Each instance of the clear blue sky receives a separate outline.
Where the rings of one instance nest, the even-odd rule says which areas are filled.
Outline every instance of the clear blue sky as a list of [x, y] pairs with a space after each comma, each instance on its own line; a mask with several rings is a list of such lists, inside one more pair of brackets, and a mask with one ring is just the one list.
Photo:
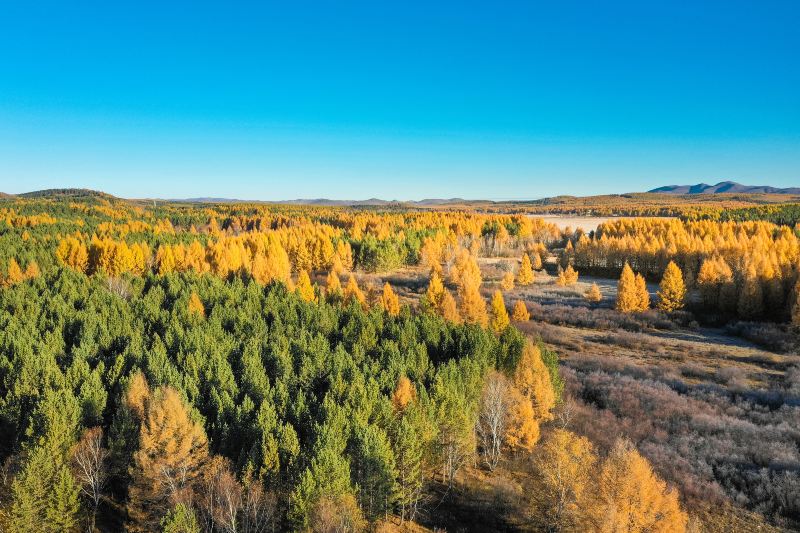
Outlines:
[[800, 186], [800, 1], [569, 1], [337, 2], [2, 2], [0, 16], [0, 191], [17, 192], [54, 187], [90, 187], [126, 197], [222, 196], [247, 199], [464, 197], [501, 199], [633, 191], [668, 184], [730, 179], [750, 184]]

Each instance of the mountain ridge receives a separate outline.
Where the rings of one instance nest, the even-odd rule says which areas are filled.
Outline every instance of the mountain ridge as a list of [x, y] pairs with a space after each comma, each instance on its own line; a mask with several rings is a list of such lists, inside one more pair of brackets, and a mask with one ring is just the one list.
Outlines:
[[710, 185], [705, 183], [700, 183], [692, 185], [673, 185], [663, 186], [647, 191], [649, 193], [674, 194], [710, 194], [733, 193], [772, 194], [800, 194], [800, 187], [781, 188], [765, 185], [745, 185], [731, 181], [722, 181], [714, 185]]

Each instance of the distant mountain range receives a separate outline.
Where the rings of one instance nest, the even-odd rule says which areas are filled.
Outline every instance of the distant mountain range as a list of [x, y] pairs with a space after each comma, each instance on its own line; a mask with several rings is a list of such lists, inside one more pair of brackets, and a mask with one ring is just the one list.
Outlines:
[[723, 181], [714, 185], [710, 185], [703, 183], [692, 185], [676, 185], [664, 186], [653, 189], [647, 192], [654, 193], [677, 194], [707, 194], [730, 193], [771, 194], [800, 194], [800, 187], [784, 188], [778, 188], [764, 185], [754, 186], [744, 185], [730, 181]]
[[[404, 206], [417, 207], [481, 205], [500, 203], [488, 200], [467, 200], [460, 198], [438, 199], [425, 199], [417, 201], [386, 200], [375, 198], [363, 200], [341, 200], [321, 198], [274, 201], [268, 200], [244, 200], [220, 197], [197, 197], [181, 199], [131, 199], [138, 202], [205, 203], [221, 204], [226, 203], [252, 203], [330, 206]], [[725, 181], [712, 185], [703, 183], [692, 185], [672, 185], [659, 187], [646, 192], [660, 194], [683, 195], [718, 194], [757, 194], [800, 195], [800, 187], [780, 188], [765, 185], [751, 186], [729, 181]], [[86, 200], [95, 202], [103, 200], [110, 201], [123, 200], [104, 192], [75, 188], [64, 188], [36, 191], [14, 195], [0, 192], [0, 199], [27, 198]], [[535, 205], [545, 205], [557, 203], [568, 203], [580, 197], [560, 196], [517, 202]], [[641, 195], [645, 193], [629, 193], [622, 196]]]
[[385, 200], [376, 198], [372, 198], [364, 200], [338, 200], [322, 198], [312, 199], [303, 199], [272, 201], [253, 201], [232, 199], [228, 198], [200, 197], [201, 198], [173, 199], [167, 201], [174, 202], [199, 203], [266, 203], [307, 205], [326, 206], [374, 206], [397, 205], [414, 205], [421, 206], [444, 205], [462, 203], [467, 202], [461, 198], [442, 199], [427, 199], [416, 201]]

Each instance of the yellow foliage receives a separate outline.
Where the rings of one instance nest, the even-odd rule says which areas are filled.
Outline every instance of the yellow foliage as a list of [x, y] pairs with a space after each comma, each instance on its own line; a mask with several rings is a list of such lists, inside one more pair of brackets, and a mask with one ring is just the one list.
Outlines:
[[685, 303], [686, 291], [682, 273], [679, 267], [672, 261], [670, 261], [663, 276], [658, 293], [659, 300], [658, 304], [658, 308], [666, 312], [670, 312], [682, 309]]
[[74, 237], [66, 237], [60, 241], [59, 245], [56, 251], [57, 258], [66, 266], [80, 272], [86, 272], [88, 265], [88, 251], [86, 246], [78, 239]]
[[392, 396], [392, 403], [396, 411], [400, 412], [404, 411], [407, 406], [416, 400], [416, 390], [409, 378], [403, 375], [399, 379]]
[[514, 387], [509, 388], [510, 401], [508, 421], [504, 438], [507, 445], [514, 451], [531, 451], [538, 441], [540, 436], [540, 428], [533, 405], [530, 399], [524, 395]]
[[8, 262], [7, 270], [7, 274], [3, 281], [2, 286], [10, 286], [15, 285], [24, 281], [25, 277], [22, 270], [17, 262], [14, 258], [10, 258]]
[[366, 298], [356, 282], [355, 277], [351, 274], [349, 278], [348, 282], [344, 290], [344, 295], [345, 301], [349, 302], [354, 300], [361, 304], [362, 306], [366, 304]]
[[342, 290], [341, 284], [338, 276], [335, 270], [331, 270], [328, 274], [326, 278], [326, 294], [329, 296], [334, 296], [340, 294]]
[[193, 292], [190, 297], [188, 304], [188, 309], [190, 313], [194, 313], [200, 316], [205, 316], [205, 308], [197, 293]]
[[520, 322], [524, 322], [530, 320], [530, 314], [525, 304], [522, 300], [516, 300], [512, 313], [512, 320]]
[[526, 252], [522, 257], [521, 264], [516, 279], [517, 284], [521, 286], [528, 286], [534, 282], [535, 276], [529, 255]]
[[438, 307], [439, 314], [446, 320], [450, 322], [457, 323], [461, 323], [461, 318], [455, 299], [449, 291], [445, 290]]
[[579, 273], [573, 269], [572, 265], [567, 265], [567, 268], [563, 270], [559, 269], [559, 270], [556, 282], [559, 286], [567, 286], [572, 285], [578, 281]]
[[400, 311], [399, 299], [392, 289], [389, 283], [387, 281], [383, 287], [383, 291], [380, 299], [380, 303], [385, 312], [392, 316], [398, 316]]
[[491, 303], [491, 313], [490, 328], [498, 335], [509, 326], [510, 322], [505, 303], [501, 291], [498, 290], [494, 292]]
[[535, 252], [531, 254], [533, 258], [531, 261], [531, 266], [533, 270], [541, 270], [543, 266], [543, 265], [540, 253]]
[[590, 302], [596, 303], [602, 301], [602, 295], [598, 285], [596, 283], [592, 283], [592, 284], [585, 294], [585, 298]]
[[542, 359], [540, 349], [529, 340], [525, 345], [514, 373], [513, 383], [519, 391], [531, 401], [534, 409], [535, 418], [539, 421], [551, 420], [553, 416], [551, 411], [555, 404], [555, 395], [550, 378], [549, 372]]
[[534, 495], [535, 513], [543, 523], [541, 529], [551, 529], [559, 531], [596, 531], [591, 521], [595, 512], [594, 476], [597, 455], [589, 439], [560, 428], [552, 431], [538, 449], [534, 457], [534, 463], [541, 480], [539, 489]]
[[643, 311], [648, 309], [650, 305], [650, 296], [646, 284], [645, 277], [638, 273], [636, 275], [636, 289], [639, 302], [639, 310]]
[[488, 320], [486, 304], [479, 290], [479, 286], [471, 282], [467, 282], [460, 285], [458, 291], [460, 302], [459, 313], [464, 321], [469, 324], [477, 324], [485, 326]]
[[646, 310], [642, 306], [642, 299], [639, 291], [640, 289], [637, 277], [627, 263], [625, 263], [618, 284], [616, 306], [616, 310], [626, 313]]
[[514, 287], [514, 280], [515, 280], [513, 272], [507, 272], [503, 277], [500, 283], [500, 286], [503, 291], [511, 291]]
[[304, 301], [309, 302], [316, 301], [317, 299], [314, 289], [311, 283], [309, 275], [307, 271], [304, 270], [299, 273], [297, 284], [295, 289], [298, 294]]
[[595, 521], [599, 531], [678, 533], [685, 531], [687, 523], [687, 514], [681, 510], [677, 492], [668, 488], [665, 482], [658, 478], [649, 464], [628, 441], [619, 441], [601, 467], [599, 476], [598, 509]]
[[154, 523], [163, 513], [157, 512], [168, 506], [171, 499], [180, 497], [183, 490], [187, 490], [199, 476], [208, 455], [208, 442], [202, 426], [191, 418], [188, 410], [177, 391], [169, 387], [158, 389], [147, 405], [139, 436], [139, 448], [134, 455], [134, 463], [131, 468], [132, 481], [129, 487], [128, 509], [128, 530], [136, 532], [153, 531]]

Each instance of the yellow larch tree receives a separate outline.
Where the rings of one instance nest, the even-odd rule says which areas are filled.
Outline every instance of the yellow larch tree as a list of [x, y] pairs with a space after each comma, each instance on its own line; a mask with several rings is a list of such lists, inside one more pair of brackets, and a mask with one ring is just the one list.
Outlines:
[[516, 388], [532, 402], [537, 421], [544, 421], [553, 419], [551, 411], [555, 405], [556, 398], [551, 381], [549, 372], [542, 359], [540, 349], [529, 340], [525, 345], [514, 372], [513, 381]]
[[500, 286], [503, 291], [511, 291], [514, 287], [514, 280], [515, 278], [513, 272], [507, 272], [503, 277], [500, 282]]
[[416, 390], [412, 382], [406, 375], [401, 375], [392, 396], [392, 404], [396, 412], [403, 412], [409, 404], [414, 402], [416, 399]]
[[680, 533], [686, 530], [687, 516], [680, 506], [678, 493], [667, 486], [653, 471], [649, 463], [628, 441], [619, 440], [603, 463], [598, 478], [598, 506], [594, 521], [598, 531], [652, 532], [657, 533]]
[[334, 296], [341, 295], [342, 291], [341, 283], [337, 273], [335, 270], [330, 270], [326, 278], [326, 296]]
[[496, 290], [493, 295], [491, 302], [491, 309], [490, 328], [498, 335], [504, 331], [509, 326], [510, 322], [502, 293], [498, 290]]
[[30, 261], [26, 266], [26, 268], [23, 274], [24, 279], [32, 279], [38, 277], [40, 274], [40, 270], [38, 264], [34, 261]]
[[298, 274], [298, 278], [295, 290], [302, 299], [307, 302], [312, 302], [317, 300], [316, 294], [307, 271], [303, 270]]
[[25, 278], [24, 274], [15, 258], [8, 259], [7, 272], [2, 284], [4, 286], [10, 286], [15, 285], [22, 282]]
[[643, 275], [637, 272], [636, 277], [636, 290], [638, 298], [638, 311], [644, 311], [650, 308], [650, 295], [646, 285], [646, 281]]
[[385, 282], [380, 299], [380, 304], [386, 313], [392, 316], [398, 316], [400, 312], [400, 305], [398, 297], [392, 289], [391, 285], [387, 282]]
[[540, 438], [540, 427], [533, 404], [529, 398], [521, 393], [516, 387], [512, 386], [509, 389], [509, 400], [508, 417], [504, 439], [505, 443], [514, 451], [531, 451]]
[[556, 283], [561, 286], [569, 286], [575, 284], [578, 280], [579, 275], [577, 271], [571, 265], [567, 265], [566, 269], [562, 270], [559, 266], [559, 270], [557, 278]]
[[519, 322], [524, 322], [530, 320], [530, 314], [525, 303], [521, 300], [517, 300], [514, 305], [512, 312], [512, 320]]
[[585, 298], [590, 302], [595, 303], [602, 301], [602, 294], [597, 283], [593, 283], [590, 287], [584, 294]]
[[658, 308], [666, 312], [672, 312], [683, 308], [685, 304], [686, 292], [683, 275], [680, 269], [674, 261], [670, 261], [665, 270], [658, 292]]
[[633, 312], [641, 310], [641, 300], [639, 295], [636, 276], [627, 261], [624, 266], [618, 283], [616, 303], [616, 310], [626, 313]]
[[521, 260], [521, 264], [518, 273], [517, 271], [516, 283], [521, 286], [528, 286], [534, 282], [535, 276], [531, 263], [530, 256], [526, 253], [524, 253]]
[[364, 294], [359, 287], [357, 282], [354, 276], [350, 274], [348, 282], [344, 290], [344, 297], [347, 302], [353, 301], [354, 300], [361, 304], [362, 306], [366, 304], [366, 298]]
[[445, 290], [442, 296], [438, 309], [438, 313], [446, 320], [450, 322], [457, 323], [461, 323], [461, 318], [456, 301], [452, 294], [447, 290]]
[[435, 270], [432, 270], [428, 287], [426, 291], [426, 297], [429, 305], [438, 311], [442, 299], [446, 291], [443, 284], [439, 271]]
[[541, 523], [539, 529], [559, 531], [593, 531], [593, 524], [589, 521], [595, 512], [594, 476], [597, 462], [597, 455], [590, 441], [565, 429], [558, 428], [552, 431], [536, 451], [534, 457], [535, 468], [541, 482], [534, 493], [534, 514]]
[[134, 454], [134, 462], [131, 468], [132, 481], [130, 485], [127, 512], [129, 520], [127, 530], [134, 532], [146, 532], [153, 531], [161, 517], [175, 500], [185, 496], [182, 492], [189, 491], [200, 474], [208, 456], [208, 443], [202, 425], [193, 419], [178, 392], [170, 387], [164, 387], [156, 391], [146, 405], [146, 412], [141, 426], [139, 438], [140, 442], [139, 450]]
[[66, 266], [80, 272], [86, 272], [88, 265], [88, 251], [86, 246], [82, 241], [75, 237], [66, 237], [60, 241], [59, 245], [56, 252], [57, 258]]
[[485, 326], [488, 320], [486, 304], [480, 292], [479, 286], [473, 282], [465, 281], [459, 286], [458, 293], [460, 302], [459, 313], [464, 321], [469, 324], [477, 324]]
[[533, 270], [537, 271], [542, 269], [543, 265], [542, 258], [541, 260], [541, 256], [538, 252], [534, 252], [530, 255], [532, 256], [531, 262], [531, 266]]
[[188, 309], [190, 313], [205, 317], [205, 308], [202, 302], [196, 292], [192, 292], [188, 302]]

